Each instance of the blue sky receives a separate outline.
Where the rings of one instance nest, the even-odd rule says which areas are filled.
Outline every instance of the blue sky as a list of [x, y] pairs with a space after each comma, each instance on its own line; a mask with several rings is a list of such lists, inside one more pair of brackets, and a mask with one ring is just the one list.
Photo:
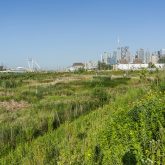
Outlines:
[[44, 68], [53, 68], [69, 66], [74, 62], [83, 62], [91, 60], [99, 60], [101, 52], [114, 50], [117, 46], [117, 37], [120, 37], [121, 46], [129, 46], [132, 52], [134, 52], [139, 48], [143, 48], [151, 50], [158, 50], [165, 47], [165, 0], [0, 0], [0, 62], [10, 67], [21, 66], [27, 66], [27, 57], [31, 57], [39, 63]]

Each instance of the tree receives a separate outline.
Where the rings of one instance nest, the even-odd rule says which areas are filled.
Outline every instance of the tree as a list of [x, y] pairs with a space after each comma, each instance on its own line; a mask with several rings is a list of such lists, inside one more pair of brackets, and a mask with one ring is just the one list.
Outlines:
[[165, 63], [165, 56], [161, 57], [160, 58], [158, 61], [158, 63]]
[[113, 65], [107, 64], [103, 62], [98, 61], [98, 70], [110, 70], [114, 67], [111, 66]]
[[154, 64], [151, 62], [148, 63], [148, 68], [156, 68], [155, 64]]

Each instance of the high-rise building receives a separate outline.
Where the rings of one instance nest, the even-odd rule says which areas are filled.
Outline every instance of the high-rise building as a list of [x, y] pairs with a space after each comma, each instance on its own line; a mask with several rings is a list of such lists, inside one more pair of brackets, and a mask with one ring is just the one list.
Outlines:
[[105, 63], [106, 64], [110, 64], [111, 53], [107, 52], [104, 52], [102, 56], [101, 57], [101, 62]]
[[113, 57], [112, 55], [113, 60], [113, 64], [117, 64], [118, 62], [117, 57], [117, 53], [118, 55], [117, 51], [113, 51]]
[[146, 63], [145, 59], [146, 61], [144, 49], [140, 48], [137, 52], [137, 58], [143, 62], [141, 63]]
[[121, 47], [121, 56], [120, 63], [130, 63], [130, 54], [131, 56], [129, 49], [129, 47], [125, 46], [127, 47]]
[[147, 64], [151, 62], [151, 55], [149, 51], [146, 51], [145, 54], [145, 63], [147, 63]]
[[116, 58], [118, 64], [121, 58], [121, 48], [119, 46], [117, 49], [117, 53]]
[[117, 51], [112, 52], [114, 53], [106, 52], [105, 51], [101, 57], [101, 62], [106, 63], [104, 64], [112, 65], [117, 64]]

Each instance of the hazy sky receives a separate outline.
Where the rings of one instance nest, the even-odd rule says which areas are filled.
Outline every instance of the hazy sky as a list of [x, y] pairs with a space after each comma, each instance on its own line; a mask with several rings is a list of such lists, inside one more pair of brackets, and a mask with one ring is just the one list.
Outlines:
[[13, 67], [18, 66], [27, 66], [27, 57], [31, 57], [39, 63], [41, 67], [48, 68], [54, 68], [68, 66], [75, 62], [84, 62], [90, 60], [96, 60], [100, 59], [100, 54], [106, 51], [111, 51], [117, 48], [117, 37], [120, 37], [121, 46], [129, 46], [132, 52], [141, 47], [150, 50], [158, 50], [165, 47], [165, 0], [0, 0], [0, 63]]

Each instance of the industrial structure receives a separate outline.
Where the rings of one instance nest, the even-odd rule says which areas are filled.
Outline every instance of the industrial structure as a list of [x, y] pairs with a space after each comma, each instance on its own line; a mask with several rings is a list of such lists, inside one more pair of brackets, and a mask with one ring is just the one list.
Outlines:
[[31, 58], [28, 58], [27, 61], [28, 62], [28, 66], [27, 71], [28, 71], [32, 72], [41, 70], [41, 68], [38, 63]]

